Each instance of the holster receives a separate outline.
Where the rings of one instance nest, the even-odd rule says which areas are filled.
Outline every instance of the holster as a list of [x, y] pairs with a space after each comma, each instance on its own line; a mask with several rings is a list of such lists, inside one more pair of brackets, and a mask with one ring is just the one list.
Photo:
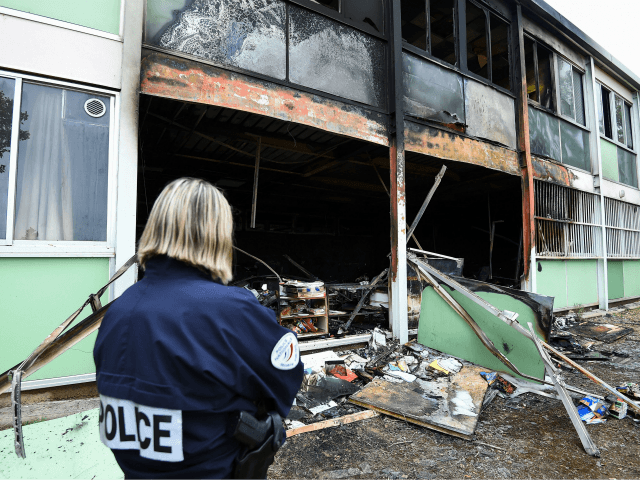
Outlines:
[[258, 420], [246, 412], [241, 412], [233, 437], [246, 447], [236, 460], [234, 471], [234, 479], [266, 479], [268, 467], [273, 463], [275, 455], [284, 442], [285, 438], [285, 432], [281, 417], [275, 412], [269, 412], [265, 419]]

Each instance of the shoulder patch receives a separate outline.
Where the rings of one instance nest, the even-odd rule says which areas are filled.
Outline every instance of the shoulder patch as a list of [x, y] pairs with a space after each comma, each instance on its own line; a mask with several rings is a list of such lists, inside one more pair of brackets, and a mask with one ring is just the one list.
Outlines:
[[274, 367], [280, 370], [289, 370], [295, 368], [299, 362], [299, 347], [297, 339], [294, 333], [287, 333], [278, 341], [273, 350], [271, 356], [271, 361]]

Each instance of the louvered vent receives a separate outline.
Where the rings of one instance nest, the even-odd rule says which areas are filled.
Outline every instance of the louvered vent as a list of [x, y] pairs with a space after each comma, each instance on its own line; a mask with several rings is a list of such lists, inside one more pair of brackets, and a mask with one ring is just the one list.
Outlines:
[[106, 106], [104, 102], [96, 98], [93, 98], [86, 101], [84, 105], [85, 112], [92, 117], [97, 118], [102, 117], [106, 112]]

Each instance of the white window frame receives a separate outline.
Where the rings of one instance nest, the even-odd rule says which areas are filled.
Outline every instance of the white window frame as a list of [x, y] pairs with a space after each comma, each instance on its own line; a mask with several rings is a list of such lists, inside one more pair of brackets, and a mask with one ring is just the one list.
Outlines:
[[[119, 93], [104, 89], [88, 87], [65, 81], [52, 80], [30, 75], [18, 75], [14, 73], [0, 70], [0, 76], [15, 80], [14, 105], [11, 142], [10, 167], [7, 212], [7, 239], [0, 239], [0, 257], [115, 257], [115, 252], [117, 177], [117, 157], [118, 153], [117, 136], [118, 127], [117, 114], [120, 100]], [[21, 104], [22, 89], [25, 82], [54, 87], [59, 87], [92, 94], [98, 94], [109, 97], [110, 118], [109, 127], [107, 210], [107, 224], [106, 241], [57, 241], [35, 240], [13, 240], [14, 234], [19, 126], [19, 115]]]

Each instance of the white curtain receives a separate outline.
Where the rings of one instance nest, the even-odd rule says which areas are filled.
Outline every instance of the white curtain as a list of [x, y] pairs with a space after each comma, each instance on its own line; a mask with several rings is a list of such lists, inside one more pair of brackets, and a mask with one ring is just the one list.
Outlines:
[[30, 240], [73, 240], [73, 217], [71, 187], [71, 166], [70, 155], [62, 117], [63, 91], [43, 88], [38, 94], [29, 114], [31, 118], [28, 140], [21, 142], [18, 168], [22, 170], [22, 184], [18, 186], [18, 208], [15, 225], [15, 239]]

